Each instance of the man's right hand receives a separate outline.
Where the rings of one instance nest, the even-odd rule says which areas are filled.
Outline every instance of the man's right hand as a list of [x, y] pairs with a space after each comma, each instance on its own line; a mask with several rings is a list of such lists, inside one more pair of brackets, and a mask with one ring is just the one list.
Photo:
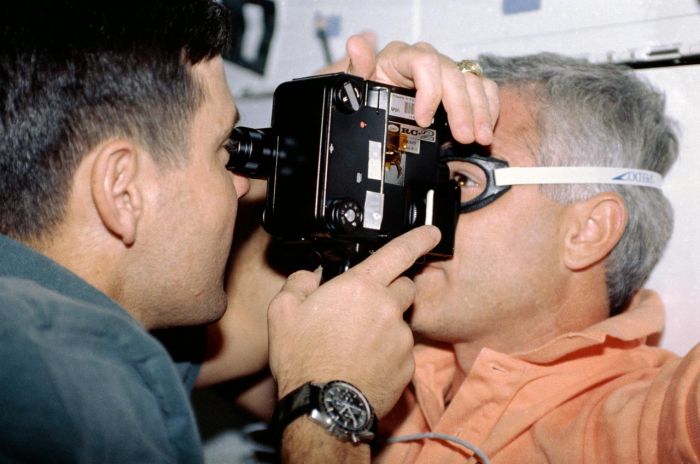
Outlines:
[[389, 412], [412, 377], [414, 366], [412, 351], [413, 341], [411, 330], [403, 319], [403, 313], [413, 302], [415, 291], [413, 281], [400, 275], [439, 242], [439, 230], [432, 226], [422, 226], [394, 239], [364, 261], [321, 286], [319, 273], [300, 271], [291, 275], [282, 290], [271, 303], [268, 314], [270, 367], [278, 385], [278, 397], [282, 397], [304, 383], [343, 380], [356, 385], [367, 396], [379, 418]]

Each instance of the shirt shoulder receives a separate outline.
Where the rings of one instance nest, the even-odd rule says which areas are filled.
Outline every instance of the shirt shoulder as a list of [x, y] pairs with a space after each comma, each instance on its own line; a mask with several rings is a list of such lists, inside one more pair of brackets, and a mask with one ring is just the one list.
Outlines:
[[[193, 457], [190, 462], [198, 462], [199, 443], [187, 396], [175, 368], [164, 350], [149, 334], [126, 316], [94, 304], [65, 296], [28, 280], [2, 277], [0, 284], [0, 383], [3, 387], [0, 393], [0, 462], [3, 456], [24, 462], [44, 462], [48, 458], [60, 462], [175, 462], [183, 455]], [[192, 450], [182, 453], [186, 445]]]
[[[700, 343], [685, 355], [661, 370], [654, 384], [650, 390], [650, 399], [660, 405], [658, 416], [658, 456], [664, 456], [667, 462], [677, 462], [700, 463]], [[654, 403], [649, 404], [654, 408]]]

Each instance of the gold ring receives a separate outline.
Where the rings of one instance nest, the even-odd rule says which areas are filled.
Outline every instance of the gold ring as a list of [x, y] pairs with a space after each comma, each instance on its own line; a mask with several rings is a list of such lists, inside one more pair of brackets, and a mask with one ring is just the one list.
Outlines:
[[478, 62], [470, 60], [462, 60], [458, 62], [457, 61], [456, 65], [459, 71], [463, 73], [471, 73], [479, 77], [483, 77], [483, 70], [481, 66]]

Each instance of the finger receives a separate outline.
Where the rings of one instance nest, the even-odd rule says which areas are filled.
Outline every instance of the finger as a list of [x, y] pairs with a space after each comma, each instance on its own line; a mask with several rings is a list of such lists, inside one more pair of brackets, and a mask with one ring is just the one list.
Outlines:
[[318, 288], [320, 284], [321, 274], [316, 272], [302, 271], [297, 271], [289, 276], [286, 281], [279, 294], [284, 294], [294, 298], [300, 302], [304, 301], [312, 293]]
[[437, 52], [428, 44], [420, 43], [410, 46], [403, 42], [395, 41], [388, 44], [379, 54], [377, 64], [376, 80], [407, 88], [416, 88], [415, 117], [418, 124], [424, 127], [430, 125], [433, 116], [442, 96], [440, 70], [440, 63]]
[[375, 48], [376, 44], [376, 37], [371, 32], [366, 32], [361, 34], [351, 36], [346, 43], [346, 51], [349, 58], [349, 65], [347, 69], [348, 73], [356, 75], [365, 79], [370, 79], [375, 72], [376, 64]]
[[473, 126], [476, 142], [482, 145], [490, 145], [492, 141], [493, 132], [493, 124], [490, 112], [489, 103], [485, 90], [482, 78], [471, 73], [465, 73], [464, 76], [467, 86], [467, 90], [472, 111]]
[[440, 238], [440, 232], [438, 228], [433, 226], [420, 226], [394, 239], [382, 247], [364, 261], [350, 269], [346, 274], [361, 274], [367, 276], [370, 280], [387, 286], [413, 264], [415, 260], [436, 246]]
[[497, 84], [493, 81], [484, 77], [483, 82], [484, 88], [489, 104], [489, 111], [491, 116], [492, 122], [492, 127], [495, 127], [498, 117], [500, 113], [500, 107], [499, 90]]
[[[426, 43], [419, 42], [412, 46], [412, 55], [408, 63], [408, 69], [402, 71], [406, 76], [412, 80], [412, 84], [416, 89], [415, 113], [416, 123], [423, 128], [430, 125], [435, 112], [443, 97], [441, 57], [433, 47]], [[401, 67], [397, 67], [400, 71]]]
[[372, 78], [380, 82], [386, 83], [403, 87], [412, 88], [413, 81], [410, 76], [410, 71], [407, 57], [411, 53], [410, 46], [404, 42], [396, 41], [392, 41], [381, 50], [377, 56], [377, 66], [375, 72]]
[[447, 113], [451, 133], [458, 142], [465, 144], [474, 143], [475, 137], [473, 107], [465, 76], [459, 71], [452, 60], [447, 60], [442, 62], [443, 86], [443, 105]]
[[404, 313], [410, 307], [415, 299], [416, 288], [414, 282], [410, 279], [408, 277], [402, 276], [393, 281], [387, 288]]

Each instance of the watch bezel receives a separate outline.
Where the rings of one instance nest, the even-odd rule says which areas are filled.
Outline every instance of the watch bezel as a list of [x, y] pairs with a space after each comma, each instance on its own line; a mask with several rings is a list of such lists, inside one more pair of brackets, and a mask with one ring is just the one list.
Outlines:
[[[371, 405], [363, 393], [356, 387], [348, 382], [337, 380], [319, 386], [318, 394], [315, 399], [315, 404], [308, 417], [323, 426], [330, 432], [339, 438], [350, 441], [354, 443], [371, 441], [375, 437], [374, 426], [376, 419], [373, 409]], [[329, 410], [327, 402], [328, 396], [331, 392], [338, 389], [350, 393], [350, 397], [360, 401], [354, 405], [361, 408], [365, 414], [365, 418], [364, 423], [356, 427], [348, 427], [343, 424], [341, 413]]]

